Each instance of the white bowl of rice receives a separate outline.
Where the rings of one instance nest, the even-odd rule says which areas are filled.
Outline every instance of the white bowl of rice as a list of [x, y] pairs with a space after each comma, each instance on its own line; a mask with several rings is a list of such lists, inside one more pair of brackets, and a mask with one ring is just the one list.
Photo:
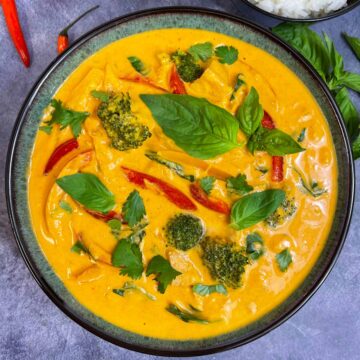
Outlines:
[[297, 21], [306, 20], [306, 21], [313, 20], [322, 20], [343, 14], [360, 4], [360, 0], [245, 0], [245, 2], [252, 6], [257, 8], [261, 11], [266, 13], [272, 16], [286, 20], [293, 20]]

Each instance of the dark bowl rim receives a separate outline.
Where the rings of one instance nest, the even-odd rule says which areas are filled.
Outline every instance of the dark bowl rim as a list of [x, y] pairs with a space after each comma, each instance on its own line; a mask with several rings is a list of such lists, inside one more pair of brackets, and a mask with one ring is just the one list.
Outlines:
[[252, 3], [248, 0], [241, 0], [242, 2], [263, 14], [269, 16], [273, 18], [287, 22], [296, 22], [300, 23], [305, 22], [309, 23], [323, 21], [331, 19], [345, 14], [356, 8], [360, 4], [360, 0], [355, 0], [355, 2], [341, 9], [332, 12], [325, 15], [316, 17], [308, 18], [295, 18], [287, 17], [275, 14], [274, 14], [259, 7]]
[[[148, 9], [130, 13], [116, 18], [98, 26], [86, 33], [77, 40], [63, 53], [53, 60], [40, 76], [26, 98], [16, 119], [9, 143], [5, 168], [5, 193], [8, 213], [12, 229], [16, 242], [24, 261], [35, 280], [48, 297], [61, 311], [78, 324], [93, 334], [109, 342], [127, 349], [147, 354], [162, 356], [179, 356], [184, 357], [206, 355], [228, 350], [244, 345], [263, 336], [283, 323], [296, 313], [314, 294], [323, 283], [337, 261], [345, 240], [349, 227], [353, 211], [355, 187], [354, 182], [354, 165], [350, 143], [340, 112], [329, 90], [323, 81], [307, 61], [284, 42], [268, 30], [246, 19], [220, 11], [201, 7], [175, 6]], [[345, 143], [350, 175], [348, 193], [349, 194], [344, 225], [334, 255], [319, 278], [318, 282], [285, 313], [265, 329], [244, 339], [235, 341], [231, 343], [197, 350], [163, 350], [141, 345], [135, 345], [99, 331], [90, 323], [75, 314], [58, 296], [42, 276], [22, 241], [17, 222], [14, 206], [12, 189], [14, 157], [18, 139], [22, 126], [26, 119], [26, 115], [37, 92], [55, 68], [80, 46], [84, 43], [100, 33], [122, 23], [144, 16], [166, 14], [168, 13], [181, 14], [198, 14], [216, 17], [243, 24], [266, 36], [269, 40], [277, 43], [291, 53], [306, 69], [318, 83], [326, 96], [338, 122], [342, 137]]]

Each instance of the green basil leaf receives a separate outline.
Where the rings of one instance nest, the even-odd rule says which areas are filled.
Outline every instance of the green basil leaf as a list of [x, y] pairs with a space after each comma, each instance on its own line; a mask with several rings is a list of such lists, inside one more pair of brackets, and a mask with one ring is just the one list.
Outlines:
[[253, 187], [247, 183], [245, 174], [239, 174], [235, 177], [231, 177], [226, 179], [226, 184], [227, 188], [230, 192], [234, 192], [240, 195], [244, 195], [252, 191]]
[[251, 259], [256, 260], [264, 254], [264, 244], [263, 240], [259, 234], [257, 233], [252, 233], [247, 236], [246, 241], [246, 253], [248, 254]]
[[145, 66], [141, 60], [138, 57], [134, 56], [129, 56], [128, 59], [134, 69], [139, 73], [144, 76], [148, 74], [148, 71], [147, 71]]
[[337, 82], [338, 84], [343, 85], [356, 91], [360, 93], [360, 74], [353, 73], [349, 72], [344, 72], [340, 77]]
[[172, 304], [170, 304], [166, 309], [167, 311], [176, 316], [180, 319], [185, 322], [193, 322], [203, 324], [207, 324], [210, 322], [209, 321], [194, 314], [189, 311], [182, 310], [177, 307], [176, 305]]
[[225, 286], [221, 284], [212, 285], [196, 284], [192, 287], [193, 292], [201, 296], [205, 296], [209, 295], [213, 293], [217, 293], [225, 295], [227, 295], [227, 290]]
[[343, 36], [351, 48], [352, 50], [359, 60], [360, 60], [360, 38], [353, 37], [347, 34], [348, 33], [342, 33]]
[[282, 23], [272, 28], [272, 32], [297, 50], [301, 55], [305, 57], [325, 81], [330, 69], [330, 60], [328, 51], [321, 38], [317, 33], [309, 29], [309, 24], [289, 23]]
[[328, 37], [326, 33], [323, 33], [325, 44], [327, 48], [329, 56], [331, 68], [332, 68], [334, 76], [337, 78], [340, 78], [344, 71], [344, 67], [343, 58], [338, 52], [335, 47], [333, 41]]
[[74, 200], [78, 202], [86, 208], [90, 210], [98, 211], [104, 213], [106, 213], [112, 209], [115, 205], [114, 195], [107, 189], [97, 176], [87, 173], [78, 173], [71, 175], [65, 176], [56, 180], [57, 185], [65, 192], [71, 196]]
[[92, 92], [91, 90], [91, 95], [99, 100], [103, 102], [108, 102], [110, 98], [110, 94], [106, 92], [102, 91], [93, 90]]
[[265, 219], [275, 211], [285, 199], [285, 193], [283, 190], [273, 189], [271, 190], [267, 190], [260, 192], [256, 192], [245, 196], [240, 199], [232, 206], [231, 213], [231, 226], [238, 231], [252, 226]]
[[218, 58], [218, 61], [221, 63], [230, 65], [237, 61], [238, 57], [238, 50], [232, 46], [227, 46], [223, 45], [215, 48], [215, 54]]
[[211, 195], [210, 194], [212, 190], [216, 179], [212, 176], [208, 176], [199, 180], [200, 187], [204, 190], [207, 195]]
[[360, 135], [353, 141], [352, 146], [353, 156], [355, 160], [359, 158], [360, 158]]
[[188, 51], [194, 58], [197, 61], [201, 60], [201, 61], [205, 62], [211, 58], [213, 54], [213, 46], [211, 42], [204, 42], [206, 43], [202, 43], [196, 44], [190, 47]]
[[244, 102], [239, 108], [236, 115], [237, 121], [238, 119], [240, 129], [249, 137], [259, 128], [262, 119], [264, 115], [263, 109], [259, 102], [259, 96], [255, 88], [252, 87]]
[[243, 75], [242, 74], [238, 74], [236, 78], [236, 80], [233, 91], [232, 92], [230, 99], [230, 101], [233, 101], [237, 92], [240, 88], [242, 85], [246, 84], [244, 80], [242, 78]]
[[65, 201], [61, 200], [59, 203], [60, 208], [61, 208], [67, 212], [69, 213], [73, 213], [71, 212], [73, 211], [70, 205]]
[[286, 249], [276, 255], [276, 260], [280, 269], [281, 272], [285, 272], [287, 270], [289, 266], [292, 262], [292, 257], [290, 252], [289, 249]]
[[123, 206], [122, 210], [124, 217], [124, 219], [128, 224], [131, 228], [135, 226], [137, 224], [143, 219], [146, 214], [146, 212], [144, 204], [142, 199], [138, 191], [134, 190], [128, 197], [126, 201]]
[[237, 142], [238, 125], [235, 118], [228, 112], [222, 108], [212, 104], [205, 99], [198, 98], [187, 95], [176, 95], [172, 94], [154, 95], [142, 94], [139, 96], [151, 111], [154, 118], [165, 134], [173, 140], [177, 145], [191, 156], [202, 159], [209, 159], [240, 146]]
[[181, 274], [181, 273], [174, 269], [169, 262], [169, 261], [160, 255], [157, 255], [151, 259], [147, 267], [146, 276], [153, 274], [156, 274], [155, 279], [158, 283], [158, 290], [160, 293], [164, 293], [167, 287], [177, 276]]
[[120, 267], [120, 275], [127, 275], [132, 278], [136, 279], [140, 278], [143, 271], [142, 255], [138, 244], [132, 242], [127, 239], [121, 239], [117, 244], [112, 254], [112, 265], [116, 267]]

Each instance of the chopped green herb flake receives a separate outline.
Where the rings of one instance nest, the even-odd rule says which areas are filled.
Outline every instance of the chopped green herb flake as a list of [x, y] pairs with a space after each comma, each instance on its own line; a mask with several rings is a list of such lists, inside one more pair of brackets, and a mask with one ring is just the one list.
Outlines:
[[212, 176], [208, 176], [199, 180], [200, 187], [204, 190], [207, 195], [211, 195], [210, 194], [212, 190], [216, 179]]
[[110, 98], [110, 97], [109, 93], [101, 91], [93, 90], [91, 93], [92, 96], [103, 102], [108, 102]]
[[53, 126], [40, 126], [39, 129], [40, 130], [44, 132], [49, 135], [50, 133], [51, 135], [52, 127]]
[[259, 234], [257, 233], [252, 233], [247, 236], [246, 241], [246, 252], [252, 260], [256, 260], [261, 257], [264, 253], [264, 244], [263, 240]]
[[306, 133], [306, 130], [308, 129], [305, 128], [304, 127], [298, 137], [297, 141], [300, 143], [303, 141], [304, 141]]
[[156, 297], [150, 293], [148, 292], [143, 288], [138, 286], [131, 282], [125, 282], [122, 288], [116, 289], [112, 289], [113, 293], [118, 294], [116, 295], [124, 296], [127, 291], [138, 291], [149, 299], [153, 301], [157, 300], [156, 299]]
[[148, 74], [148, 72], [145, 66], [141, 60], [138, 57], [134, 56], [129, 56], [128, 59], [134, 69], [139, 73], [144, 76]]
[[232, 64], [238, 59], [238, 50], [232, 46], [227, 46], [223, 45], [215, 48], [215, 55], [217, 56], [220, 63], [231, 65]]
[[288, 268], [289, 266], [292, 262], [292, 257], [290, 252], [289, 249], [286, 249], [276, 255], [276, 260], [280, 269], [281, 272], [285, 272]]
[[74, 253], [80, 254], [82, 252], [86, 254], [90, 254], [89, 250], [87, 248], [82, 242], [78, 241], [71, 247], [71, 252], [76, 252]]
[[226, 183], [227, 189], [231, 192], [236, 193], [240, 195], [244, 195], [252, 191], [253, 187], [247, 183], [245, 174], [239, 174], [235, 177], [231, 177], [226, 179]]
[[133, 227], [142, 221], [143, 218], [145, 217], [146, 213], [143, 201], [138, 191], [134, 190], [128, 197], [126, 201], [123, 206], [122, 211], [124, 216], [124, 220], [127, 222], [130, 227]]
[[183, 310], [179, 309], [176, 305], [172, 304], [170, 304], [166, 309], [167, 311], [176, 316], [180, 319], [185, 322], [193, 322], [203, 324], [207, 324], [210, 322], [209, 321], [194, 314], [187, 310]]
[[240, 88], [242, 85], [246, 84], [244, 80], [242, 78], [243, 75], [242, 74], [238, 74], [236, 78], [236, 80], [233, 91], [232, 92], [230, 99], [230, 101], [233, 101], [237, 92]]
[[201, 296], [206, 296], [215, 293], [224, 294], [222, 295], [227, 295], [227, 290], [225, 286], [221, 284], [212, 285], [196, 284], [192, 287], [193, 292]]
[[204, 42], [206, 43], [202, 43], [196, 44], [190, 47], [188, 51], [194, 58], [197, 61], [201, 60], [201, 61], [205, 62], [211, 58], [213, 54], [213, 47], [212, 43], [208, 42]]
[[70, 205], [66, 201], [62, 200], [59, 203], [60, 208], [61, 208], [67, 212], [69, 213], [73, 213], [71, 212], [73, 211]]

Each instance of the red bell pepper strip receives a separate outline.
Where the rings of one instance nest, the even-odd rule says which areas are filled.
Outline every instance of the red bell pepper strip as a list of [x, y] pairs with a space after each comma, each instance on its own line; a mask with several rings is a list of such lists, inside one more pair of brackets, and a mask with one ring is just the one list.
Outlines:
[[[281, 156], [273, 156], [272, 159], [272, 172], [271, 177], [273, 182], [279, 182], [283, 181], [283, 157]], [[275, 129], [275, 125], [272, 119], [269, 114], [265, 111], [264, 112], [264, 116], [262, 120], [262, 126], [267, 129], [271, 129], [269, 130]]]
[[175, 94], [187, 94], [185, 86], [178, 73], [176, 69], [176, 66], [173, 66], [173, 67], [170, 74], [170, 88], [172, 93]]
[[49, 173], [58, 162], [63, 157], [70, 152], [79, 147], [79, 145], [78, 141], [74, 138], [73, 138], [69, 140], [68, 140], [61, 144], [56, 148], [55, 149], [49, 159], [45, 167], [44, 173], [45, 175]]
[[28, 50], [21, 27], [18, 16], [15, 0], [6, 0], [1, 2], [1, 6], [2, 4], [5, 19], [8, 29], [14, 45], [22, 61], [26, 67], [30, 67], [30, 58]]
[[118, 79], [130, 82], [143, 84], [165, 92], [169, 92], [168, 91], [155, 83], [155, 82], [148, 78], [140, 75], [135, 75], [137, 76], [129, 76], [121, 77]]
[[157, 178], [150, 175], [133, 170], [126, 167], [122, 167], [122, 168], [126, 174], [129, 181], [143, 188], [146, 188], [146, 181], [155, 185], [165, 195], [167, 199], [178, 207], [185, 210], [196, 210], [197, 208], [195, 204], [186, 195], [176, 188], [169, 184]]
[[93, 7], [86, 11], [74, 20], [69, 24], [59, 33], [58, 37], [57, 48], [58, 54], [60, 54], [68, 48], [69, 42], [68, 32], [70, 28], [74, 25], [81, 19], [91, 12], [98, 8], [100, 6], [98, 5]]
[[217, 199], [211, 199], [200, 186], [198, 183], [195, 183], [190, 185], [190, 190], [191, 194], [195, 200], [205, 207], [212, 210], [223, 214], [228, 215], [230, 214], [230, 208], [227, 203], [221, 200]]
[[107, 222], [111, 220], [116, 218], [120, 220], [120, 221], [122, 220], [122, 216], [118, 214], [114, 211], [112, 210], [105, 214], [95, 211], [87, 209], [85, 209], [85, 211], [97, 219]]

